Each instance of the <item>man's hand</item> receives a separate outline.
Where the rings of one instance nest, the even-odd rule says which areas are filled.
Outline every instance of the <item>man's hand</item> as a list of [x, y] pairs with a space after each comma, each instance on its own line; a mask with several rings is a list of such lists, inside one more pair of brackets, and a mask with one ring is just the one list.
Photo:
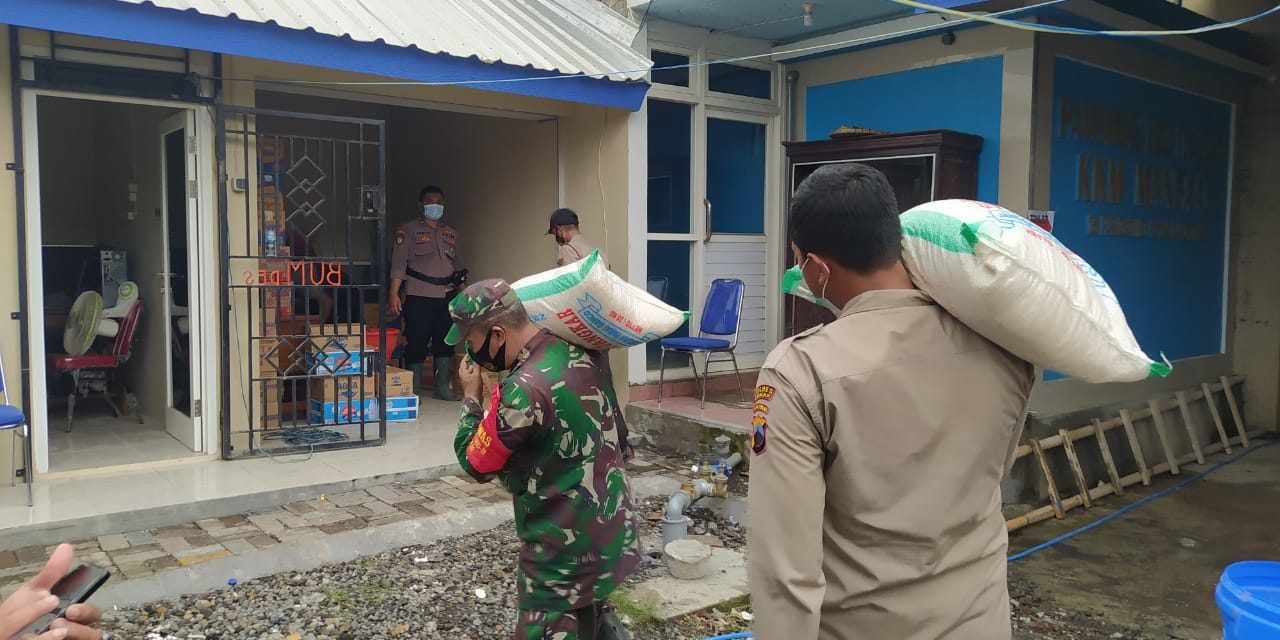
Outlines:
[[401, 316], [402, 311], [402, 302], [398, 292], [391, 294], [389, 301], [389, 314], [392, 318]]
[[[15, 638], [20, 631], [54, 609], [60, 600], [49, 591], [70, 569], [75, 549], [70, 544], [62, 544], [57, 548], [41, 571], [0, 604], [0, 639]], [[100, 640], [100, 633], [89, 626], [100, 621], [101, 611], [92, 605], [76, 605], [68, 609], [66, 620], [55, 620], [50, 631], [37, 637], [37, 640], [59, 640], [66, 638], [73, 640]]]
[[482, 379], [479, 367], [474, 364], [469, 356], [461, 358], [459, 368], [459, 376], [462, 389], [465, 398], [471, 399], [480, 402], [482, 393], [483, 379]]

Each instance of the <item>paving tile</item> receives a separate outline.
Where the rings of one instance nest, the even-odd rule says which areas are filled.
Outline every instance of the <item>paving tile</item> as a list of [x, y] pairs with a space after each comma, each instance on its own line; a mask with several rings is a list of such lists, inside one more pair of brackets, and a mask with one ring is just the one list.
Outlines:
[[160, 538], [158, 542], [163, 550], [172, 555], [189, 550], [193, 547], [185, 538], [179, 537], [174, 538]]
[[236, 527], [245, 525], [248, 522], [246, 517], [242, 515], [229, 515], [218, 519], [227, 527]]
[[44, 561], [33, 563], [22, 563], [14, 567], [8, 569], [0, 570], [0, 579], [15, 579], [25, 581], [29, 577], [39, 572], [44, 565]]
[[281, 543], [289, 543], [309, 539], [325, 537], [326, 533], [316, 528], [311, 528], [307, 528], [290, 530], [284, 533], [279, 536]]
[[423, 493], [424, 497], [434, 502], [443, 502], [455, 499], [455, 497], [445, 493], [445, 489], [449, 489], [451, 487], [441, 487], [441, 488]]
[[94, 551], [99, 551], [99, 546], [96, 540], [84, 540], [86, 541], [81, 541], [74, 544], [74, 548], [77, 552]]
[[338, 494], [329, 497], [329, 501], [339, 507], [347, 507], [359, 505], [375, 499], [370, 494], [365, 491], [354, 491], [346, 493]]
[[396, 505], [397, 509], [413, 517], [423, 517], [433, 515], [437, 513], [421, 501], [417, 502], [413, 502], [401, 503]]
[[338, 523], [353, 519], [355, 517], [346, 511], [336, 511], [332, 512], [318, 512], [307, 517], [307, 522], [309, 526], [320, 526]]
[[217, 544], [218, 541], [212, 536], [205, 532], [199, 532], [192, 535], [190, 534], [184, 537], [188, 544], [192, 547], [202, 547]]
[[223, 542], [223, 546], [229, 551], [236, 555], [243, 555], [257, 550], [259, 548], [247, 539], [234, 539]]
[[212, 518], [197, 521], [196, 524], [199, 528], [205, 531], [212, 532], [223, 530], [227, 528], [228, 526], [222, 518]]
[[12, 551], [0, 551], [0, 570], [13, 568], [19, 565], [18, 557], [16, 553]]
[[219, 541], [251, 537], [255, 535], [259, 535], [263, 533], [262, 529], [246, 521], [244, 525], [232, 527], [211, 531], [210, 534], [214, 540]]
[[285, 509], [291, 513], [298, 516], [304, 516], [316, 511], [315, 507], [305, 502], [296, 502], [285, 505]]
[[201, 556], [220, 551], [225, 551], [225, 547], [218, 544], [189, 549], [178, 553], [172, 554], [180, 561], [187, 558]]
[[379, 501], [373, 501], [362, 506], [370, 511], [375, 517], [396, 515], [399, 511], [396, 508], [389, 504]]
[[274, 535], [285, 531], [287, 527], [283, 524], [274, 516], [259, 515], [249, 516], [249, 521], [267, 534]]
[[385, 503], [394, 505], [399, 503], [416, 501], [422, 499], [418, 493], [398, 491], [386, 486], [380, 486], [369, 489], [369, 493], [376, 498]]
[[222, 558], [233, 557], [232, 552], [219, 546], [219, 550], [206, 553], [201, 555], [178, 558], [178, 562], [183, 566], [189, 566]]
[[47, 558], [47, 554], [43, 546], [39, 545], [34, 545], [21, 548], [15, 551], [18, 561], [23, 564], [38, 562], [44, 562]]
[[447, 496], [446, 500], [451, 499], [464, 499], [470, 497], [470, 495], [460, 489], [454, 487], [450, 487], [445, 489], [441, 492]]
[[467, 487], [468, 485], [477, 484], [473, 481], [467, 480], [459, 476], [446, 476], [440, 479], [446, 484], [459, 489]]
[[146, 577], [154, 574], [154, 571], [146, 566], [145, 563], [134, 563], [120, 566], [120, 573], [127, 579], [137, 579]]
[[154, 571], [159, 571], [179, 567], [180, 563], [178, 559], [167, 556], [166, 557], [149, 560], [143, 563], [145, 567]]
[[279, 522], [287, 528], [300, 528], [308, 526], [307, 521], [301, 517], [292, 514], [288, 514], [279, 517]]
[[149, 531], [156, 539], [163, 538], [185, 537], [196, 534], [203, 533], [201, 529], [194, 524], [182, 524], [184, 525], [168, 526]]
[[114, 534], [99, 537], [98, 542], [103, 551], [111, 552], [126, 549], [131, 545], [124, 535], [120, 534]]
[[327, 535], [332, 535], [341, 532], [367, 528], [369, 525], [362, 519], [355, 518], [336, 523], [320, 525], [318, 529]]
[[346, 507], [344, 510], [356, 517], [367, 518], [371, 518], [375, 516], [372, 510], [362, 505], [358, 506]]
[[403, 521], [411, 519], [411, 516], [406, 514], [397, 512], [396, 514], [376, 518], [368, 521], [369, 527], [375, 527]]
[[156, 542], [155, 537], [148, 531], [137, 531], [133, 532], [125, 533], [124, 536], [132, 546], [137, 546], [153, 544]]
[[123, 569], [125, 565], [140, 564], [150, 560], [169, 556], [171, 555], [162, 550], [152, 550], [154, 551], [132, 552], [128, 552], [112, 556], [113, 563]]
[[263, 535], [254, 536], [246, 539], [257, 548], [264, 548], [279, 544], [277, 539], [270, 535], [263, 534]]

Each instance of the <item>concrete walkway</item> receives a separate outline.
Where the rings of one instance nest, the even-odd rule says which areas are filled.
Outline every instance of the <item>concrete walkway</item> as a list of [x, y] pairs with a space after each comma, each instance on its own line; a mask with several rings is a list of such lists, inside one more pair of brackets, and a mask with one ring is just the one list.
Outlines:
[[[1011, 576], [1031, 582], [1037, 595], [1050, 599], [1067, 611], [1098, 613], [1111, 622], [1140, 628], [1149, 635], [1183, 639], [1211, 640], [1222, 637], [1221, 619], [1214, 600], [1214, 591], [1221, 572], [1230, 563], [1246, 560], [1280, 560], [1280, 444], [1251, 454], [1178, 491], [1137, 508], [1113, 520], [1010, 565]], [[1056, 537], [1183, 480], [1207, 468], [1189, 464], [1178, 477], [1165, 477], [1150, 488], [1132, 487], [1125, 496], [1104, 498], [1089, 512], [1074, 511], [1067, 519], [1035, 525], [1011, 535], [1011, 548], [1015, 552]], [[1210, 461], [1209, 465], [1241, 456], [1241, 451]]]
[[[492, 528], [512, 517], [510, 495], [493, 483], [481, 485], [465, 477], [451, 475], [433, 480], [393, 483], [291, 503], [253, 512], [82, 540], [61, 540], [0, 552], [0, 597], [6, 596], [41, 568], [57, 542], [72, 542], [77, 547], [77, 559], [107, 567], [114, 576], [96, 600], [112, 605], [207, 590], [227, 583], [228, 579], [246, 580], [287, 570], [305, 570], [327, 562], [340, 562], [404, 545], [457, 536]], [[679, 487], [678, 481], [664, 477], [677, 471], [676, 464], [651, 455], [628, 463], [637, 498], [670, 493]]]

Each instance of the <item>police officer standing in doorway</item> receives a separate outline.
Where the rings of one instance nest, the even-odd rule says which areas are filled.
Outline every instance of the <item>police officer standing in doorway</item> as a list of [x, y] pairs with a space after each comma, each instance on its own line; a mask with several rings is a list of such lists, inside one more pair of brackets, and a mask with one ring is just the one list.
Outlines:
[[[444, 339], [452, 324], [447, 304], [465, 282], [466, 270], [460, 268], [457, 252], [458, 232], [443, 221], [445, 197], [440, 187], [428, 186], [419, 192], [420, 212], [416, 219], [402, 224], [395, 233], [390, 279], [390, 310], [392, 317], [403, 314], [406, 342], [405, 357], [414, 376], [416, 392], [422, 392], [422, 365], [429, 352], [433, 356], [435, 387], [433, 398], [449, 401], [459, 400], [449, 390], [454, 350]], [[402, 304], [400, 296], [402, 284], [405, 296]]]

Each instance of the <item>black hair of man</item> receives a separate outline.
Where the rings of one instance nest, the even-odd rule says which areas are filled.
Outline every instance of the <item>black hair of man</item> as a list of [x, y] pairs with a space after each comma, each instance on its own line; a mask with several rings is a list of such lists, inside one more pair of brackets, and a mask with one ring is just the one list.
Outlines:
[[821, 167], [803, 181], [793, 197], [790, 214], [791, 238], [803, 256], [812, 253], [829, 259], [846, 268], [865, 275], [887, 268], [900, 261], [902, 237], [896, 196], [884, 174], [875, 168], [860, 163], [842, 163]]
[[420, 201], [429, 194], [436, 194], [444, 197], [444, 192], [440, 187], [433, 185], [429, 185], [422, 188], [419, 193], [418, 200]]

